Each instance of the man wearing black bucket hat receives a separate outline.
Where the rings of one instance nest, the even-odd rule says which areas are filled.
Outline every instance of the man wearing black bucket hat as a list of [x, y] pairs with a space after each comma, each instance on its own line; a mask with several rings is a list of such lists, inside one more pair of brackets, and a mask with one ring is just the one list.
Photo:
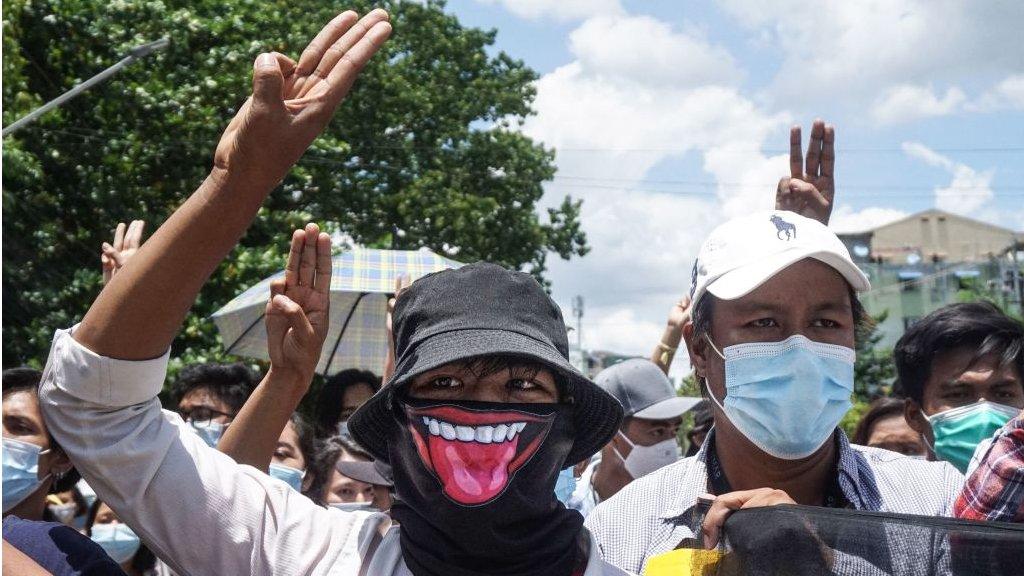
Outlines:
[[[362, 67], [391, 32], [386, 12], [375, 9], [358, 22], [354, 12], [341, 13], [314, 39], [297, 63], [280, 54], [263, 54], [256, 60], [253, 94], [223, 135], [209, 179], [166, 222], [102, 291], [79, 326], [56, 333], [39, 395], [51, 432], [99, 495], [178, 574], [352, 574], [390, 575], [548, 574], [561, 576], [625, 574], [602, 560], [578, 513], [564, 509], [552, 493], [558, 471], [590, 456], [612, 437], [622, 417], [618, 403], [569, 366], [566, 334], [559, 309], [529, 275], [481, 263], [423, 278], [397, 300], [395, 315], [397, 369], [387, 386], [352, 419], [353, 434], [379, 459], [392, 466], [398, 500], [391, 511], [402, 525], [394, 530], [385, 514], [320, 508], [284, 483], [208, 447], [176, 414], [161, 411], [158, 395], [166, 374], [168, 348], [206, 278], [230, 252], [267, 196], [327, 123]], [[309, 367], [291, 357], [317, 357], [327, 316], [326, 299], [330, 276], [330, 237], [311, 225], [293, 236], [284, 294], [276, 294], [269, 304], [288, 323], [285, 362], [272, 361], [271, 369], [291, 373], [296, 384], [277, 390], [289, 415], [308, 385]]]
[[396, 371], [387, 384], [350, 418], [349, 425], [354, 438], [378, 459], [391, 464], [397, 497], [390, 514], [401, 524], [400, 541], [403, 558], [414, 574], [602, 574], [610, 570], [597, 556], [579, 513], [565, 509], [556, 499], [553, 491], [559, 471], [593, 455], [614, 436], [622, 415], [618, 402], [570, 366], [565, 327], [560, 310], [531, 276], [489, 264], [479, 263], [422, 277], [397, 299], [394, 314]]

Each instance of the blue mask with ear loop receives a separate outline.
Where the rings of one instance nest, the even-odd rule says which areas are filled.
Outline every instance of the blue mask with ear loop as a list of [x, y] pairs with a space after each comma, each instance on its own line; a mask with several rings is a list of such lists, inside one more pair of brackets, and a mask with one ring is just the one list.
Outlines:
[[576, 487], [576, 482], [573, 467], [562, 470], [558, 475], [554, 491], [557, 499], [565, 504], [574, 492]]
[[795, 335], [780, 342], [745, 343], [726, 347], [721, 353], [708, 337], [712, 349], [725, 360], [725, 381], [726, 395], [723, 407], [708, 387], [709, 396], [743, 435], [763, 451], [777, 458], [791, 460], [804, 458], [814, 453], [830, 438], [842, 418], [852, 405], [855, 351], [848, 347], [811, 341], [802, 335]]
[[49, 476], [38, 478], [38, 467], [39, 457], [50, 450], [43, 451], [41, 447], [34, 444], [4, 437], [2, 441], [3, 450], [2, 459], [2, 488], [3, 512], [6, 513], [21, 502], [32, 493], [36, 491]]
[[302, 485], [302, 481], [305, 475], [305, 471], [274, 463], [269, 464], [269, 476], [283, 481], [296, 491], [301, 493]]
[[227, 425], [211, 421], [205, 421], [201, 422], [189, 421], [188, 423], [192, 429], [206, 444], [212, 448], [216, 448], [218, 443], [224, 432]]
[[109, 557], [118, 564], [122, 564], [132, 559], [142, 545], [140, 539], [127, 524], [114, 523], [112, 524], [94, 524], [91, 529], [91, 539], [102, 547]]

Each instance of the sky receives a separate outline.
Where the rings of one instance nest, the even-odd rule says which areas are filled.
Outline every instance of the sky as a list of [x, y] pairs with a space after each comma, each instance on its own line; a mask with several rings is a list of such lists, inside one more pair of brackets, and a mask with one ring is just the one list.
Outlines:
[[[806, 136], [815, 117], [836, 125], [836, 201], [831, 224], [838, 232], [864, 230], [933, 206], [1024, 232], [1024, 41], [1024, 2], [955, 0], [820, 0], [812, 4], [790, 0], [451, 0], [445, 8], [465, 25], [498, 30], [495, 48], [521, 60], [539, 74], [534, 114], [519, 129], [557, 152], [558, 175], [546, 185], [543, 206], [558, 204], [567, 195], [583, 200], [582, 223], [592, 250], [587, 256], [566, 261], [548, 258], [553, 295], [568, 317], [575, 294], [584, 297], [583, 348], [647, 355], [659, 339], [670, 307], [689, 289], [690, 269], [701, 243], [711, 229], [731, 217], [773, 207], [775, 185], [788, 171], [787, 149], [790, 125], [802, 125]], [[673, 375], [687, 368], [677, 361]]]

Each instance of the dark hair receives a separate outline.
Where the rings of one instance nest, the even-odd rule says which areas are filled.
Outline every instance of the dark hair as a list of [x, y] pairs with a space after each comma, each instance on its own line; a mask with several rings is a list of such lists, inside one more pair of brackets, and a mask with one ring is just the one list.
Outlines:
[[307, 466], [307, 474], [312, 474], [313, 478], [308, 488], [303, 494], [322, 507], [326, 505], [323, 492], [329, 484], [333, 470], [339, 459], [343, 450], [357, 457], [369, 461], [373, 459], [362, 447], [352, 441], [339, 436], [332, 436], [318, 443], [316, 449], [316, 453], [311, 466]]
[[[38, 398], [38, 392], [42, 376], [42, 372], [33, 368], [23, 366], [2, 370], [2, 397], [5, 398], [11, 394], [19, 392], [27, 392]], [[48, 493], [53, 494], [71, 490], [81, 477], [73, 466], [66, 474], [59, 478], [55, 476]], [[50, 445], [58, 450], [62, 450], [60, 446], [47, 429], [47, 434]]]
[[2, 396], [5, 397], [9, 394], [16, 392], [29, 391], [38, 396], [38, 389], [41, 382], [42, 372], [33, 368], [22, 366], [3, 370], [2, 375]]
[[335, 429], [340, 419], [344, 395], [347, 389], [355, 385], [362, 384], [368, 385], [375, 394], [381, 387], [381, 378], [368, 370], [362, 370], [353, 368], [342, 371], [327, 378], [321, 390], [317, 401], [316, 422], [318, 434], [331, 435], [336, 433]]
[[216, 398], [221, 400], [237, 413], [243, 406], [258, 382], [258, 377], [252, 370], [240, 362], [234, 363], [204, 363], [187, 366], [179, 373], [171, 388], [171, 397], [176, 407], [186, 395], [195, 390], [206, 389]]
[[[157, 559], [154, 553], [142, 542], [139, 548], [131, 560], [131, 568], [136, 571], [143, 572], [152, 570], [156, 567]], [[103, 501], [97, 498], [89, 509], [84, 528], [87, 536], [91, 537], [92, 531], [99, 508]]]
[[912, 325], [897, 342], [893, 354], [901, 389], [906, 396], [919, 404], [923, 402], [925, 386], [930, 376], [934, 360], [958, 348], [967, 348], [975, 351], [968, 367], [972, 366], [983, 357], [993, 354], [999, 356], [1001, 365], [1015, 365], [1020, 377], [1024, 378], [1024, 324], [1008, 316], [991, 302], [954, 303], [934, 311]]
[[310, 468], [316, 453], [315, 448], [315, 436], [312, 427], [308, 424], [303, 416], [298, 412], [294, 412], [291, 417], [290, 420], [298, 437], [299, 448], [302, 453], [306, 468]]
[[870, 438], [873, 428], [878, 421], [897, 416], [902, 418], [904, 413], [905, 400], [899, 398], [883, 397], [875, 400], [871, 403], [868, 409], [861, 417], [858, 423], [852, 440], [854, 444], [862, 445], [866, 446]]

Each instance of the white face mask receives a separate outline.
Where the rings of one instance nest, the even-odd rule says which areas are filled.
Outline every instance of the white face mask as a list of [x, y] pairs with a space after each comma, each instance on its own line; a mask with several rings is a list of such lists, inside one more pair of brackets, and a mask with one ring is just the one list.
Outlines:
[[631, 446], [631, 451], [625, 459], [613, 445], [612, 449], [623, 463], [628, 473], [636, 480], [652, 472], [677, 461], [681, 457], [680, 448], [674, 437], [650, 446], [635, 445], [621, 430], [617, 434]]
[[75, 518], [77, 510], [77, 505], [74, 501], [69, 503], [61, 504], [49, 504], [48, 508], [52, 515], [61, 523], [66, 525], [70, 525]]
[[341, 502], [339, 503], [330, 503], [328, 507], [348, 512], [365, 511], [369, 512], [378, 510], [372, 505], [372, 502]]

